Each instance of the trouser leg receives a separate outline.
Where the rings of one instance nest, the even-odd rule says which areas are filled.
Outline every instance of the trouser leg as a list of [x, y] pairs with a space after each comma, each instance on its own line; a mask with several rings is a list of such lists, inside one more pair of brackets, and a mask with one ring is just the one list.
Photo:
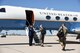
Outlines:
[[33, 36], [29, 36], [29, 46], [32, 46]]
[[63, 48], [61, 49], [65, 50], [66, 44], [66, 40], [64, 40], [63, 43]]
[[41, 36], [41, 40], [40, 43], [41, 41], [41, 46], [45, 45], [44, 44], [44, 35]]
[[62, 50], [65, 50], [66, 44], [66, 39], [60, 38], [60, 43], [62, 47]]
[[42, 35], [41, 34], [40, 39], [41, 46], [43, 46], [44, 42], [44, 35]]
[[42, 37], [42, 43], [44, 43], [44, 34]]
[[42, 42], [42, 35], [40, 35], [40, 45]]

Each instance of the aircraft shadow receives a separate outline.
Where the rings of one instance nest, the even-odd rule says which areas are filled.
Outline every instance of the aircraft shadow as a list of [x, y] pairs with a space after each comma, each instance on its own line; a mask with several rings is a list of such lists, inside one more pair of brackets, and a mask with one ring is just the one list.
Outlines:
[[80, 42], [74, 41], [66, 41], [67, 44], [80, 44]]
[[[66, 44], [80, 44], [80, 42], [74, 41], [66, 41]], [[57, 41], [59, 41], [58, 39]]]
[[[72, 41], [66, 41], [66, 44], [80, 44], [80, 42]], [[48, 42], [50, 43], [43, 43], [46, 44], [61, 44], [59, 43], [52, 42], [54, 43], [50, 42], [52, 43]]]
[[0, 44], [0, 46], [5, 45], [29, 45], [29, 43], [5, 43], [7, 44], [3, 43], [5, 44]]
[[[29, 43], [3, 43], [5, 44], [0, 44], [0, 46], [3, 45], [29, 45]], [[80, 42], [72, 41], [66, 41], [66, 44], [80, 44]], [[50, 42], [48, 43], [43, 43], [46, 44], [61, 44], [59, 42], [55, 43], [57, 42]], [[34, 43], [33, 44], [34, 46]]]

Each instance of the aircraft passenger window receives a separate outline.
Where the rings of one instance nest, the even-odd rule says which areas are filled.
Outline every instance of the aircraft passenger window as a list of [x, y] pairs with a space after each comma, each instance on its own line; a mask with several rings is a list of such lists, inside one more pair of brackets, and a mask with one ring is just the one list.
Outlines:
[[60, 17], [58, 16], [56, 16], [56, 20], [60, 20]]
[[75, 17], [72, 19], [75, 21], [77, 21], [77, 18]]
[[6, 8], [0, 8], [0, 12], [6, 12], [5, 9]]
[[68, 21], [70, 19], [67, 17], [65, 17], [65, 20]]
[[51, 18], [52, 17], [48, 15], [47, 17], [46, 15], [46, 19], [50, 20]]

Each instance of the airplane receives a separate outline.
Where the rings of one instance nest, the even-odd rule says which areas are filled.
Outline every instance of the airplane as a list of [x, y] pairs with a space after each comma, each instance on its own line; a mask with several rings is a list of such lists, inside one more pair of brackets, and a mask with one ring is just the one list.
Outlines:
[[44, 9], [30, 8], [21, 7], [11, 6], [7, 6], [3, 5], [5, 6], [0, 6], [0, 31], [5, 30], [24, 30], [26, 26], [27, 27], [30, 25], [28, 24], [35, 25], [33, 26], [37, 29], [39, 29], [39, 26], [42, 24], [45, 29], [48, 30], [58, 30], [63, 23], [64, 23], [67, 28], [68, 32], [68, 33], [72, 34], [76, 34], [80, 35], [80, 12], [76, 12], [64, 11], [52, 10]]

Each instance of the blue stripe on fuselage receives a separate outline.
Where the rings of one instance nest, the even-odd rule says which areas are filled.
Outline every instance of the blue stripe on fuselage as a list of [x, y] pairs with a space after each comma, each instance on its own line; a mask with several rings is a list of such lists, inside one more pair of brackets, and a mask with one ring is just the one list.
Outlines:
[[[80, 22], [67, 22], [53, 21], [38, 21], [36, 20], [34, 24], [35, 28], [39, 29], [39, 26], [42, 24], [44, 28], [51, 30], [58, 30], [60, 26], [64, 23], [67, 28], [68, 28], [68, 32], [74, 32], [73, 29], [80, 28]], [[20, 29], [18, 30], [22, 29], [25, 29], [26, 24], [26, 20], [5, 20], [1, 19], [0, 22], [0, 29], [5, 30], [13, 30]]]
[[27, 20], [14, 20], [10, 19], [12, 20], [8, 19], [10, 20], [6, 19], [8, 20], [1, 19], [0, 22], [0, 29], [7, 30], [12, 30], [21, 29], [25, 29], [26, 21]]
[[54, 29], [54, 30], [58, 30], [60, 26], [64, 23], [67, 28], [68, 28], [68, 32], [74, 32], [73, 29], [80, 28], [80, 22], [67, 22], [55, 21], [35, 21], [35, 22], [34, 26], [38, 29], [40, 28], [38, 27], [42, 24], [44, 28], [51, 30]]

